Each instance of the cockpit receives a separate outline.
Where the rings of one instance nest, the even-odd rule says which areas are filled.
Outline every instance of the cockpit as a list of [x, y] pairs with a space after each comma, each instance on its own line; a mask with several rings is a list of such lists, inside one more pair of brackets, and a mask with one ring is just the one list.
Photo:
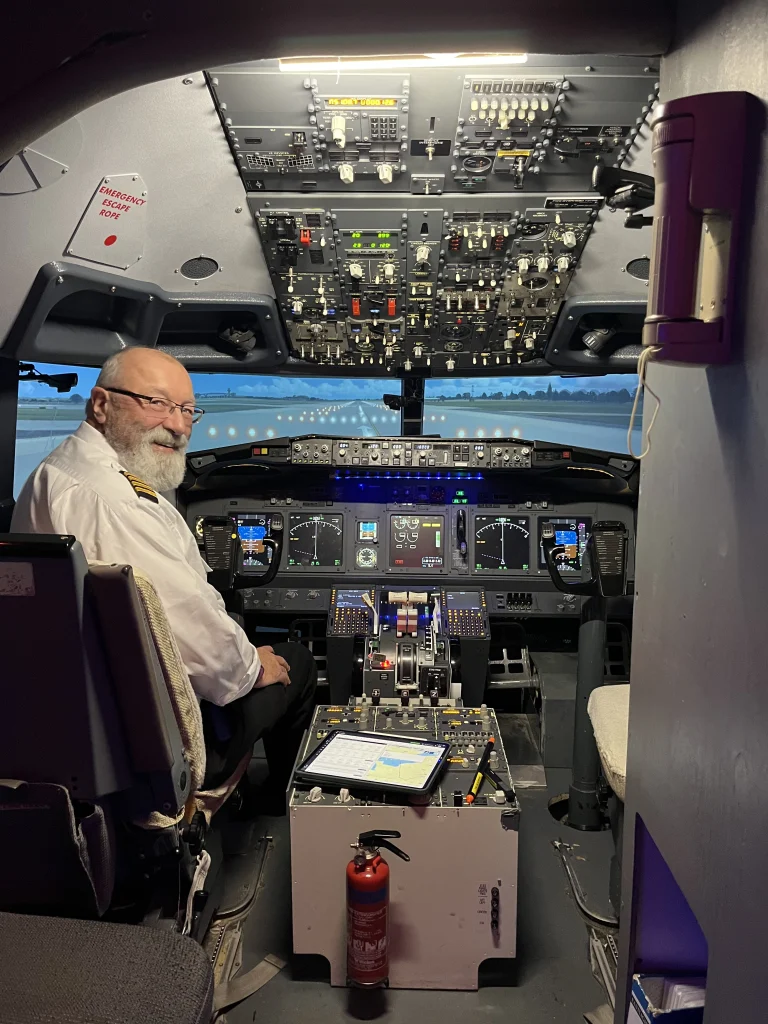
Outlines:
[[[487, 1012], [538, 1021], [628, 1024], [703, 1020], [723, 998], [721, 897], [710, 892], [738, 842], [750, 848], [765, 754], [750, 728], [768, 708], [747, 679], [760, 629], [742, 636], [737, 655], [719, 625], [753, 618], [741, 588], [760, 549], [735, 540], [746, 499], [761, 508], [762, 472], [734, 479], [745, 446], [765, 461], [751, 426], [757, 395], [736, 363], [752, 359], [756, 300], [745, 287], [766, 83], [762, 70], [743, 80], [717, 51], [724, 31], [747, 49], [747, 12], [699, 14], [679, 4], [677, 34], [654, 4], [637, 39], [629, 17], [586, 15], [600, 45], [576, 44], [532, 14], [501, 42], [455, 53], [454, 14], [427, 47], [415, 12], [392, 46], [344, 26], [329, 39], [270, 38], [254, 47], [182, 42], [179, 59], [137, 69], [148, 38], [171, 39], [164, 17], [118, 39], [113, 32], [62, 65], [73, 99], [47, 112], [32, 85], [26, 127], [0, 133], [0, 664], [0, 951], [0, 1019], [178, 1021], [439, 1016], [448, 1022]], [[118, 412], [179, 461], [179, 477], [153, 477], [113, 425]], [[760, 947], [747, 905], [765, 888], [764, 873], [727, 884], [743, 932]], [[114, 83], [98, 97], [89, 83], [107, 52], [115, 58]], [[758, 1020], [756, 986], [744, 980], [742, 1020]], [[738, 661], [731, 702], [722, 704], [725, 666]]]

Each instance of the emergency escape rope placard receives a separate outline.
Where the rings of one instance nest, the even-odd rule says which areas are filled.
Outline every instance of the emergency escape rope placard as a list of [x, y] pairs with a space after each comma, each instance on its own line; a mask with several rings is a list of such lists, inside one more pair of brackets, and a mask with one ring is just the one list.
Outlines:
[[86, 260], [125, 270], [142, 258], [144, 250], [147, 198], [147, 187], [139, 174], [119, 174], [103, 177], [84, 212], [67, 249], [67, 254]]

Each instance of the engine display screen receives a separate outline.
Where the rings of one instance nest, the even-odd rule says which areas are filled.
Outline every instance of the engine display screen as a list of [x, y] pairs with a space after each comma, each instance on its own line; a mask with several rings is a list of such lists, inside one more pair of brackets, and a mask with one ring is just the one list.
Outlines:
[[443, 567], [443, 543], [445, 518], [441, 515], [392, 515], [390, 526], [390, 568], [401, 568], [434, 569]]
[[530, 563], [530, 522], [528, 517], [479, 515], [475, 517], [474, 562], [475, 570], [514, 571], [528, 571]]
[[343, 556], [343, 516], [339, 514], [316, 514], [303, 513], [289, 515], [288, 547], [288, 566], [323, 567], [341, 567]]
[[539, 569], [545, 569], [546, 565], [542, 542], [542, 525], [549, 522], [554, 526], [556, 547], [563, 547], [564, 551], [555, 554], [555, 560], [561, 573], [581, 571], [584, 553], [591, 529], [591, 517], [577, 517], [572, 519], [560, 518], [539, 518]]
[[271, 522], [271, 515], [255, 513], [253, 514], [237, 514], [236, 519], [237, 531], [240, 539], [242, 550], [242, 566], [240, 571], [246, 574], [255, 573], [266, 570], [271, 562], [272, 550], [264, 545], [264, 538], [270, 536]]

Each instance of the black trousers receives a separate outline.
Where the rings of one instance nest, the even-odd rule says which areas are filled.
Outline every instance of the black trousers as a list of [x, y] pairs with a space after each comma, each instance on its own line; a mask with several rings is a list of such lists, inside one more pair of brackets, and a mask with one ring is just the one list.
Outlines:
[[302, 737], [310, 721], [314, 706], [317, 677], [317, 667], [309, 650], [300, 643], [282, 643], [274, 645], [274, 652], [285, 659], [289, 666], [290, 686], [279, 683], [252, 690], [243, 697], [223, 707], [215, 706], [204, 700], [201, 705], [207, 754], [206, 787], [215, 787], [228, 779], [244, 756], [258, 740], [263, 739], [272, 783], [282, 791], [286, 788], [299, 748]]

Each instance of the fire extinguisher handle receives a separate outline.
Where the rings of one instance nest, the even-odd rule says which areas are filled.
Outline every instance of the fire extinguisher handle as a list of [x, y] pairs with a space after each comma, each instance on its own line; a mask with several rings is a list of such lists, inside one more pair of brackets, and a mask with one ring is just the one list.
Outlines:
[[409, 862], [411, 857], [392, 843], [385, 839], [378, 839], [378, 846], [386, 849], [395, 854], [404, 861]]
[[401, 838], [401, 832], [394, 830], [373, 830], [367, 832], [361, 833], [358, 838], [358, 845], [365, 847], [383, 847], [396, 855], [405, 861], [410, 861], [410, 857], [406, 853], [387, 840], [394, 838]]

